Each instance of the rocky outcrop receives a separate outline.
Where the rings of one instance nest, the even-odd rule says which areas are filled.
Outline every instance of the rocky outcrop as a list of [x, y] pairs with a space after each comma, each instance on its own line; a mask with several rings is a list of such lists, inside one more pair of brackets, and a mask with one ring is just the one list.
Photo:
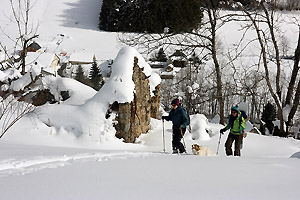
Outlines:
[[132, 79], [135, 85], [135, 89], [134, 98], [132, 102], [124, 103], [115, 103], [111, 105], [110, 109], [118, 114], [115, 119], [117, 123], [114, 126], [116, 130], [116, 137], [123, 138], [125, 142], [129, 143], [132, 142], [143, 133], [147, 133], [150, 128], [150, 121], [151, 117], [158, 119], [159, 115], [160, 97], [160, 85], [156, 86], [155, 92], [153, 90], [154, 96], [151, 97], [149, 78], [145, 74], [142, 68], [139, 67], [137, 58], [135, 57], [133, 69], [133, 74]]

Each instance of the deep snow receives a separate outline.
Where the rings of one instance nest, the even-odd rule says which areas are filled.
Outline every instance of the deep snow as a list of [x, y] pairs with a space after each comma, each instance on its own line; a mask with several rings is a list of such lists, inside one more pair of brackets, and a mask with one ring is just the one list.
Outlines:
[[[31, 145], [15, 144], [8, 142], [0, 141], [1, 160], [0, 165], [0, 176], [1, 194], [4, 199], [125, 199], [189, 199], [193, 198], [218, 199], [298, 199], [299, 195], [298, 191], [300, 176], [298, 172], [300, 163], [299, 149], [300, 145], [299, 141], [251, 134], [244, 140], [244, 148], [242, 152], [242, 157], [225, 157], [224, 152], [225, 135], [222, 138], [219, 156], [204, 157], [191, 155], [175, 155], [162, 153], [162, 130], [161, 121], [155, 121], [156, 128], [140, 139], [140, 144], [118, 146], [114, 146], [114, 150], [100, 149], [92, 149], [53, 147]], [[165, 127], [167, 152], [171, 152], [171, 124], [166, 122]], [[203, 142], [197, 140], [198, 144], [209, 146], [212, 150], [216, 151], [218, 140], [218, 135], [214, 135], [211, 140]], [[185, 138], [188, 147], [197, 141], [190, 140], [191, 134], [187, 134]], [[289, 158], [294, 154], [294, 158]]]

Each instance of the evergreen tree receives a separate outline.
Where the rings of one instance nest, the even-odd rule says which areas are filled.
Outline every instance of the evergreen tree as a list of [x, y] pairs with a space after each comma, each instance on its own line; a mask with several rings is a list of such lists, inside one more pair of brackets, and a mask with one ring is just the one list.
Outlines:
[[116, 13], [117, 12], [115, 7], [116, 3], [117, 0], [103, 0], [100, 14], [99, 19], [99, 29], [107, 31], [113, 31], [114, 26], [117, 22]]
[[157, 54], [157, 61], [164, 62], [168, 61], [167, 60], [166, 54], [164, 52], [163, 48], [160, 48]]
[[273, 104], [272, 105], [269, 101], [264, 108], [262, 115], [262, 120], [265, 122], [270, 121], [274, 121], [276, 119], [277, 113], [276, 108]]
[[100, 16], [100, 20], [99, 27], [101, 30], [112, 31], [137, 32], [162, 33], [167, 26], [171, 32], [175, 33], [186, 32], [197, 28], [202, 18], [201, 4], [202, 0], [191, 0], [187, 1], [177, 0], [129, 0], [103, 0]]
[[97, 63], [95, 59], [94, 59], [90, 72], [89, 76], [91, 83], [91, 87], [98, 91], [99, 91], [102, 86], [103, 79], [101, 73], [100, 75], [100, 71], [97, 65]]
[[78, 69], [77, 67], [76, 73], [74, 79], [84, 84], [87, 84], [87, 79], [85, 75], [84, 76], [84, 72], [83, 69], [81, 65], [78, 65]]
[[201, 4], [199, 4], [203, 1], [197, 0], [191, 0], [187, 1], [177, 0], [172, 0], [174, 1], [170, 1], [170, 7], [169, 5], [167, 13], [169, 13], [169, 24], [170, 32], [178, 33], [189, 32], [199, 27], [199, 25], [203, 16], [201, 9]]
[[273, 121], [276, 120], [277, 113], [276, 108], [274, 105], [269, 102], [268, 102], [264, 108], [262, 115], [262, 122], [263, 120], [266, 124], [266, 126], [271, 134], [272, 134], [274, 126]]

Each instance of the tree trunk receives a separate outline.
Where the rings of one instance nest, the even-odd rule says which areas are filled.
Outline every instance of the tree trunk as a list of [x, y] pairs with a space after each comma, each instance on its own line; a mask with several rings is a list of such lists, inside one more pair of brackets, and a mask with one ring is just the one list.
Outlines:
[[[274, 46], [275, 54], [276, 64], [277, 68], [276, 81], [276, 93], [278, 96], [279, 100], [281, 100], [281, 93], [280, 80], [281, 72], [280, 55], [279, 50], [277, 42], [274, 31], [274, 17], [272, 12], [270, 16], [269, 12], [264, 5], [263, 3], [262, 6], [262, 7], [266, 16], [265, 16], [269, 29], [273, 46]], [[271, 12], [273, 11], [269, 11]]]
[[219, 103], [220, 111], [220, 123], [223, 124], [225, 123], [224, 114], [224, 102], [222, 92], [222, 88], [221, 69], [218, 60], [217, 56], [216, 37], [216, 22], [217, 24], [216, 10], [213, 9], [215, 8], [210, 8], [212, 9], [208, 9], [209, 23], [210, 21], [211, 29], [211, 49], [212, 57], [214, 62], [216, 75], [217, 83], [217, 98]]
[[[286, 100], [285, 105], [291, 104], [291, 102], [294, 86], [295, 82], [299, 69], [300, 50], [300, 26], [299, 28], [299, 32], [298, 43], [297, 47], [295, 51], [294, 66], [292, 73], [291, 81], [290, 81]], [[292, 125], [292, 120], [297, 110], [299, 104], [300, 94], [300, 82], [299, 80], [294, 100], [292, 107], [288, 116], [288, 119], [286, 123], [286, 134], [288, 134], [288, 126]]]
[[21, 55], [22, 59], [21, 59], [22, 61], [22, 65], [21, 63], [22, 67], [21, 75], [25, 75], [26, 71], [25, 73], [26, 60], [27, 48], [26, 50], [27, 46], [28, 40], [25, 40], [23, 46], [23, 51], [22, 49]]
[[290, 80], [286, 97], [286, 102], [285, 100], [284, 106], [287, 105], [291, 104], [291, 101], [293, 93], [294, 87], [296, 80], [299, 69], [300, 50], [300, 28], [299, 26], [299, 30], [298, 43], [295, 51], [294, 58], [294, 64], [292, 72], [291, 80]]

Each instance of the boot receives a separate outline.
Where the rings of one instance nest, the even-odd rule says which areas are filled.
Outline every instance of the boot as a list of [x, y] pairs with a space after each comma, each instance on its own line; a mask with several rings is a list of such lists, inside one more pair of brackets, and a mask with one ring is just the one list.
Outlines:
[[178, 149], [173, 149], [173, 154], [178, 154], [179, 153]]

